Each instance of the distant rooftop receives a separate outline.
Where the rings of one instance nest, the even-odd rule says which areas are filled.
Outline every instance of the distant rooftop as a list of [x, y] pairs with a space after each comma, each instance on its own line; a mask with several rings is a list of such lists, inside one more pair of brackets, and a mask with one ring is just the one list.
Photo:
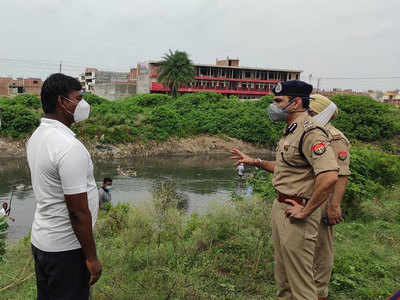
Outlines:
[[[195, 66], [204, 67], [215, 67], [222, 68], [241, 69], [256, 70], [267, 71], [286, 72], [295, 72], [300, 73], [304, 71], [300, 70], [292, 69], [264, 68], [253, 67], [241, 66], [229, 66], [225, 65], [207, 64], [198, 64], [194, 63]], [[147, 63], [158, 64], [159, 64], [163, 61], [159, 60], [149, 60], [151, 61], [147, 61]], [[142, 62], [140, 63], [144, 63], [146, 62]]]

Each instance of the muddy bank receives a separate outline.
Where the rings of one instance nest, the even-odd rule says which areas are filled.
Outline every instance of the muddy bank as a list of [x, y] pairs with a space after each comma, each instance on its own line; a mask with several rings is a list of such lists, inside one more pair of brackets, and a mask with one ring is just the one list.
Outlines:
[[26, 139], [18, 141], [16, 141], [10, 138], [0, 138], [0, 158], [15, 157], [25, 157], [26, 153], [25, 149]]
[[[237, 148], [246, 153], [252, 153], [267, 154], [272, 153], [270, 149], [262, 147], [233, 138], [225, 136], [199, 136], [191, 138], [171, 138], [166, 141], [153, 141], [134, 143], [114, 145], [98, 143], [91, 141], [83, 141], [88, 150], [91, 154], [93, 158], [100, 159], [112, 159], [127, 158], [137, 156], [170, 155], [185, 154], [191, 154], [226, 153], [232, 148]], [[0, 141], [0, 158], [13, 157], [26, 157], [25, 145], [27, 140], [17, 141], [10, 139], [1, 138]]]

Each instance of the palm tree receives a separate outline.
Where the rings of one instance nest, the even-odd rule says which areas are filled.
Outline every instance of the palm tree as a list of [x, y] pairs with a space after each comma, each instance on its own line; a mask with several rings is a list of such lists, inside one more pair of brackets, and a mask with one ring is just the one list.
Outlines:
[[171, 96], [176, 97], [179, 88], [184, 85], [194, 81], [195, 70], [192, 62], [189, 58], [187, 53], [182, 51], [175, 50], [173, 53], [170, 49], [169, 52], [164, 55], [159, 70], [159, 74], [158, 81], [169, 88]]

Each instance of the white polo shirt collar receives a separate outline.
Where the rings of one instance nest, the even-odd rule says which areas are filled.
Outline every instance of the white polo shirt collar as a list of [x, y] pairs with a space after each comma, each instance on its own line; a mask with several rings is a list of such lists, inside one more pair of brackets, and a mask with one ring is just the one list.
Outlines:
[[57, 120], [53, 119], [45, 118], [41, 118], [41, 125], [45, 126], [54, 127], [58, 128], [71, 135], [74, 136], [76, 135], [72, 130], [61, 122]]

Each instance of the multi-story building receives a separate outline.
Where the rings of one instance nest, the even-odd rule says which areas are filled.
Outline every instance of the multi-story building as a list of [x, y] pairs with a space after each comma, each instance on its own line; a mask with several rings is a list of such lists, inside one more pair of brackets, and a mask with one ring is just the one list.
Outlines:
[[101, 71], [95, 68], [86, 68], [85, 72], [81, 73], [79, 77], [83, 90], [90, 93], [93, 93], [99, 96], [112, 100], [124, 98], [136, 93], [136, 69], [131, 69], [130, 73], [126, 72], [119, 72]]
[[[195, 81], [178, 89], [179, 93], [189, 93], [203, 91], [210, 91], [220, 93], [226, 95], [234, 95], [240, 98], [244, 98], [248, 99], [257, 98], [271, 93], [274, 86], [280, 81], [295, 80], [299, 79], [301, 71], [299, 70], [255, 68], [239, 66], [239, 59], [233, 59], [229, 58], [222, 60], [217, 59], [215, 65], [195, 64]], [[149, 62], [139, 63], [136, 70], [137, 78], [137, 93], [165, 93], [170, 90], [157, 81], [159, 68], [161, 63], [160, 61], [151, 61]]]
[[19, 94], [27, 93], [31, 94], [40, 95], [41, 88], [43, 84], [42, 80], [39, 78], [20, 78], [14, 79], [10, 77], [0, 78], [0, 96], [13, 96]]

